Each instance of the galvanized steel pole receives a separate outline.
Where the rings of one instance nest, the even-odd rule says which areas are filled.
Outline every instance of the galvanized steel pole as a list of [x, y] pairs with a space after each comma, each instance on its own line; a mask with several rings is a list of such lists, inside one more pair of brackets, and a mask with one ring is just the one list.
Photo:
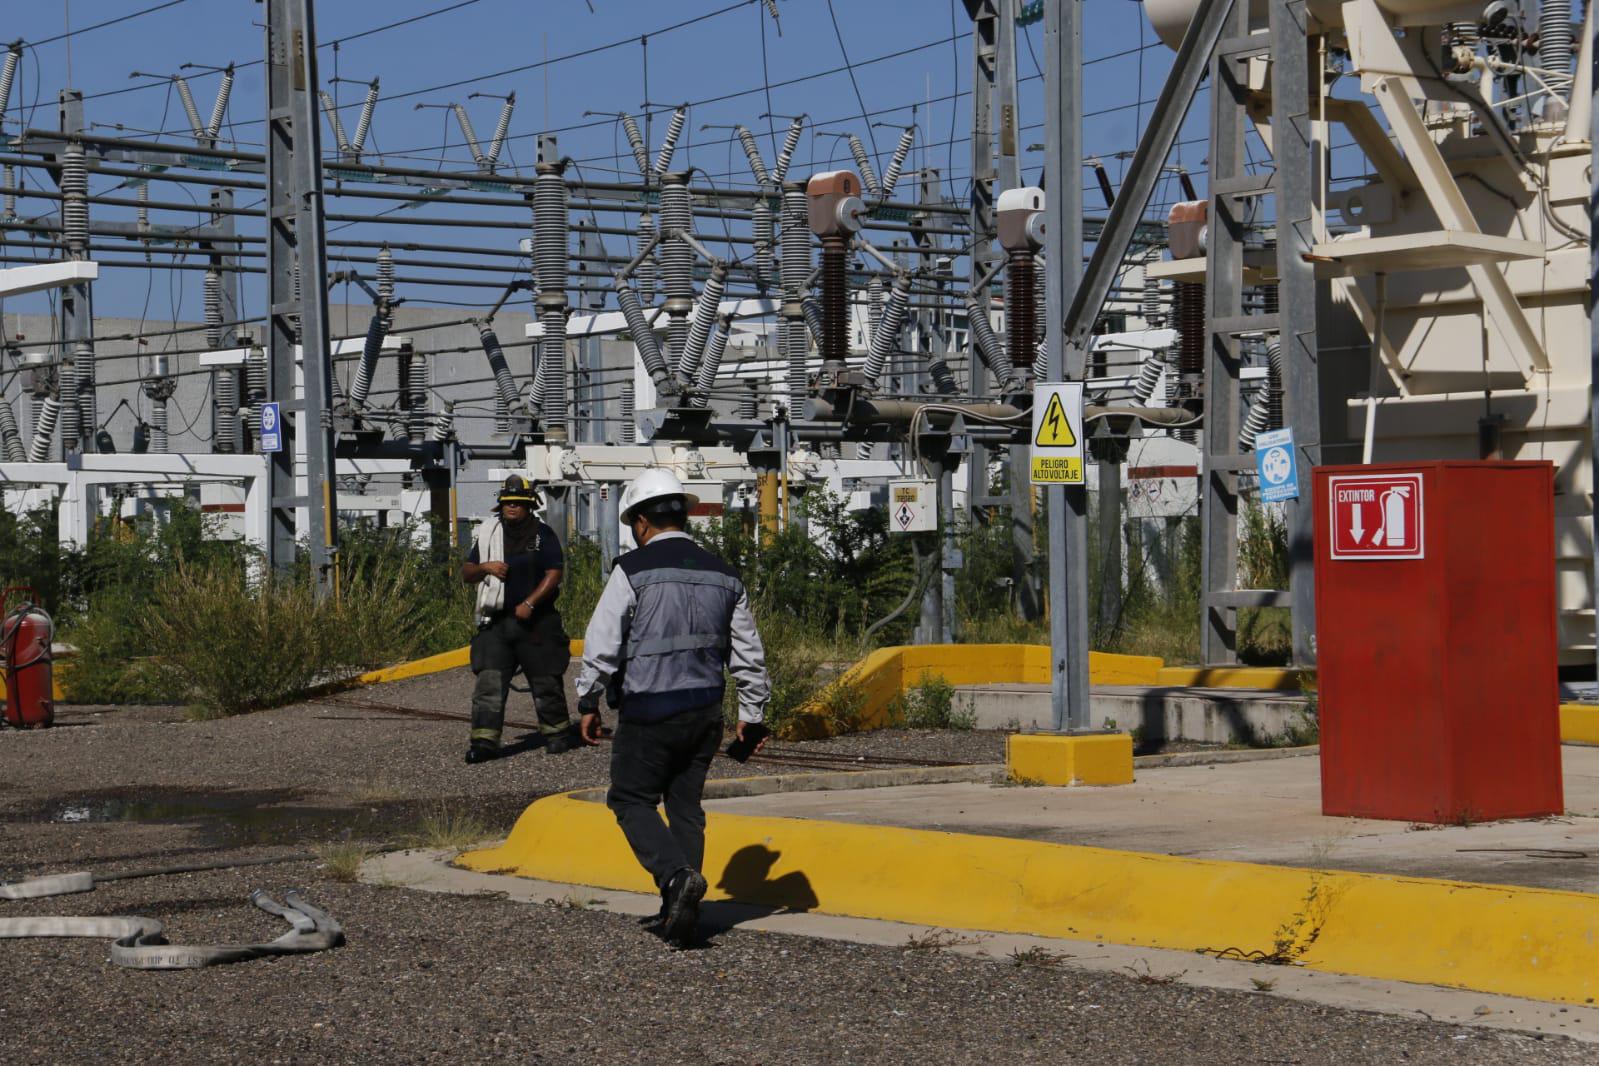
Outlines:
[[[1066, 313], [1082, 276], [1082, 45], [1080, 0], [1050, 0], [1045, 9], [1045, 106], [1047, 199], [1046, 204], [1047, 293], [1045, 338], [1049, 346], [1049, 379], [1056, 382], [1081, 377], [1083, 368], [1066, 366]], [[1046, 489], [1048, 532], [1048, 599], [1050, 611], [1052, 724], [1055, 730], [1085, 730], [1089, 716], [1088, 641], [1087, 509], [1086, 486], [1051, 486]]]

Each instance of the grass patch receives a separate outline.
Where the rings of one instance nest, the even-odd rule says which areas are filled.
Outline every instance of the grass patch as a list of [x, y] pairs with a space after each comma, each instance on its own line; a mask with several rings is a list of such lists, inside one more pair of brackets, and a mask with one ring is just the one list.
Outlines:
[[495, 829], [475, 814], [454, 807], [442, 806], [423, 814], [414, 830], [403, 837], [409, 847], [439, 850], [461, 850], [495, 835]]
[[353, 883], [358, 881], [361, 867], [374, 853], [365, 846], [355, 843], [338, 843], [318, 849], [317, 854], [324, 871], [330, 879], [343, 883]]
[[381, 772], [356, 785], [351, 792], [352, 798], [358, 803], [378, 804], [395, 802], [404, 798], [404, 792], [385, 772]]
[[1065, 953], [1054, 952], [1037, 945], [1024, 949], [1014, 949], [1009, 956], [1012, 964], [1019, 968], [1057, 968], [1071, 956]]

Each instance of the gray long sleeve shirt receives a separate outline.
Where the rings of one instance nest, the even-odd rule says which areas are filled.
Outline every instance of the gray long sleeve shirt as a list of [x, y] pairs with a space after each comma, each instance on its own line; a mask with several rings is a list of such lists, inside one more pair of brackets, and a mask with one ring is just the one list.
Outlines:
[[[663, 575], [669, 583], [675, 567], [645, 571], [634, 579], [619, 562], [613, 570], [590, 619], [584, 638], [583, 665], [575, 686], [581, 703], [593, 704], [612, 678], [626, 675], [632, 625], [639, 603], [639, 592], [634, 583], [648, 573]], [[749, 603], [747, 593], [736, 577], [696, 569], [690, 573], [695, 581], [707, 582], [721, 594], [736, 593], [725, 634], [711, 634], [719, 640], [725, 636], [725, 667], [737, 684], [740, 720], [753, 723], [762, 722], [771, 687], [764, 659], [764, 650]], [[656, 534], [647, 545], [657, 549], [682, 548], [711, 555], [694, 546], [668, 544], [677, 539], [693, 541], [685, 532], [669, 531]], [[718, 559], [715, 565], [726, 568]], [[663, 619], [653, 619], [658, 626]], [[687, 641], [699, 639], [688, 635]]]

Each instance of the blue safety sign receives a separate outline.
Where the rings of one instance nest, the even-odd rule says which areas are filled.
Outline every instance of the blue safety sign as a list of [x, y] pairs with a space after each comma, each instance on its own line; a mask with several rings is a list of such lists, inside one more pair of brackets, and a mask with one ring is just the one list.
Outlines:
[[1254, 442], [1261, 501], [1271, 503], [1296, 499], [1300, 496], [1292, 429], [1286, 428], [1257, 434]]
[[259, 450], [264, 453], [275, 453], [283, 450], [280, 406], [279, 402], [262, 403], [260, 417]]

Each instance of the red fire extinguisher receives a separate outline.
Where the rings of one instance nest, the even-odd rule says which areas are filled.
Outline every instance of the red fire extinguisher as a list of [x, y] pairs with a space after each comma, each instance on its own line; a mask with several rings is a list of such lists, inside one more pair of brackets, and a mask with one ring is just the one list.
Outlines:
[[52, 653], [53, 623], [48, 614], [34, 602], [36, 594], [32, 588], [12, 587], [0, 594], [0, 611], [15, 592], [25, 593], [18, 605], [5, 614], [0, 624], [0, 665], [4, 665], [6, 697], [3, 713], [5, 723], [18, 728], [44, 728], [52, 723], [54, 710]]

